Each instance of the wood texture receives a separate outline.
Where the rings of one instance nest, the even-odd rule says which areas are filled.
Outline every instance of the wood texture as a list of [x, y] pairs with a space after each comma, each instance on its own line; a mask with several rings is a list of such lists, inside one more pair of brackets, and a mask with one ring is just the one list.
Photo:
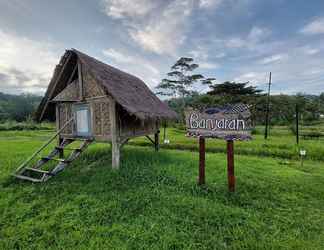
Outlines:
[[234, 144], [233, 140], [229, 140], [228, 142], [227, 140], [227, 163], [228, 181], [228, 188], [230, 192], [234, 192], [235, 190], [235, 181], [234, 164]]
[[199, 171], [198, 184], [201, 185], [205, 184], [205, 138], [203, 137], [199, 137]]
[[115, 169], [119, 169], [120, 163], [120, 150], [119, 135], [118, 137], [119, 131], [117, 118], [116, 109], [116, 103], [115, 101], [111, 101], [110, 109], [111, 129], [111, 135], [112, 155], [112, 168]]

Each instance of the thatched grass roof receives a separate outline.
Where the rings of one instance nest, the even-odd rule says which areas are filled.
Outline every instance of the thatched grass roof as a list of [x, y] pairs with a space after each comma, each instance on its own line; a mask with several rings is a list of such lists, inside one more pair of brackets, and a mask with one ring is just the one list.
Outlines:
[[62, 57], [60, 62], [56, 67], [51, 81], [44, 97], [36, 113], [36, 119], [40, 121], [46, 119], [55, 118], [54, 105], [51, 101], [56, 96], [67, 86], [67, 83], [78, 61], [81, 63], [82, 69], [82, 73], [87, 72], [95, 79], [97, 83], [101, 85], [109, 95], [113, 97], [117, 103], [123, 107], [126, 111], [142, 120], [149, 119], [174, 119], [178, 116], [151, 91], [143, 81], [136, 77], [104, 63], [79, 51], [73, 49], [67, 51]]

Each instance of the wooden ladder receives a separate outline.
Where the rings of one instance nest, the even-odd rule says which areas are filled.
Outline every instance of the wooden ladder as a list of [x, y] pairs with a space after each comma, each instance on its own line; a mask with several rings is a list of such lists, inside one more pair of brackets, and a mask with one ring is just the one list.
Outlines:
[[[70, 139], [65, 139], [60, 145], [55, 147], [46, 157], [42, 157], [31, 167], [26, 166], [21, 169], [13, 174], [16, 178], [30, 181], [35, 182], [45, 182], [50, 178], [54, 176], [63, 170], [83, 152], [94, 140], [87, 139], [83, 140], [81, 146], [77, 148], [68, 148], [67, 146], [76, 140]], [[50, 170], [46, 170], [42, 169], [49, 161], [56, 161], [58, 162], [56, 166]], [[67, 158], [56, 158], [56, 156], [60, 154], [64, 150], [70, 150], [71, 152]]]
[[[41, 157], [35, 164], [30, 167], [30, 162], [46, 148], [63, 130], [73, 119], [73, 118], [65, 124], [56, 134], [39, 149], [17, 169], [13, 175], [15, 177], [19, 179], [35, 182], [45, 182], [50, 178], [54, 176], [63, 170], [83, 152], [93, 141], [93, 139], [64, 139], [59, 146], [57, 146], [45, 157]], [[55, 167], [49, 170], [45, 170], [44, 167], [49, 161], [57, 161], [58, 163]], [[76, 148], [72, 148], [66, 147], [70, 144], [76, 140], [82, 140], [80, 147]], [[59, 155], [65, 150], [70, 150], [71, 152], [66, 159], [62, 158], [55, 158]]]

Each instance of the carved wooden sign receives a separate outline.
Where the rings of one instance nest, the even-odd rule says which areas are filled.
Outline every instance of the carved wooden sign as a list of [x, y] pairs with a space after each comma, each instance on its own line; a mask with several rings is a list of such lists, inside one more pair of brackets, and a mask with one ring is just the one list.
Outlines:
[[206, 109], [202, 111], [195, 110], [191, 109], [186, 110], [185, 115], [187, 131], [187, 136], [200, 136], [208, 138], [219, 138], [227, 140], [251, 140], [251, 131], [252, 127], [251, 120], [251, 114], [248, 105], [242, 104], [236, 104], [234, 105], [228, 105], [223, 107], [211, 108]]

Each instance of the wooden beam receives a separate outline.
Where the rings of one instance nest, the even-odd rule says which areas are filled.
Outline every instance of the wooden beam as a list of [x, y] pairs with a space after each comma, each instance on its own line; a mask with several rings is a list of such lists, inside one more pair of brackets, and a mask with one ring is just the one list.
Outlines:
[[117, 115], [116, 108], [116, 101], [111, 99], [109, 106], [110, 110], [110, 114], [111, 132], [111, 136], [112, 156], [112, 168], [115, 169], [119, 169], [120, 163], [120, 148], [121, 146], [119, 140], [119, 135], [118, 131], [119, 131]]
[[154, 146], [155, 142], [152, 138], [151, 140], [151, 137], [149, 135], [145, 135], [145, 136]]
[[76, 64], [71, 75], [70, 76], [68, 82], [67, 81], [68, 84], [71, 83], [72, 80], [78, 68], [78, 65]]
[[77, 62], [78, 70], [78, 75], [79, 91], [79, 96], [80, 100], [84, 100], [83, 87], [82, 69], [82, 66], [80, 60], [79, 62], [79, 58]]
[[70, 54], [66, 60], [63, 66], [62, 67], [58, 77], [57, 78], [55, 82], [53, 87], [52, 87], [51, 91], [48, 96], [48, 100], [47, 100], [40, 116], [40, 119], [39, 120], [41, 121], [44, 115], [46, 109], [47, 109], [49, 101], [51, 98], [53, 94], [57, 84], [61, 78], [66, 67], [72, 56], [72, 54]]
[[159, 138], [160, 130], [159, 130], [155, 133], [154, 138], [154, 145], [156, 153], [158, 150], [159, 152]]

